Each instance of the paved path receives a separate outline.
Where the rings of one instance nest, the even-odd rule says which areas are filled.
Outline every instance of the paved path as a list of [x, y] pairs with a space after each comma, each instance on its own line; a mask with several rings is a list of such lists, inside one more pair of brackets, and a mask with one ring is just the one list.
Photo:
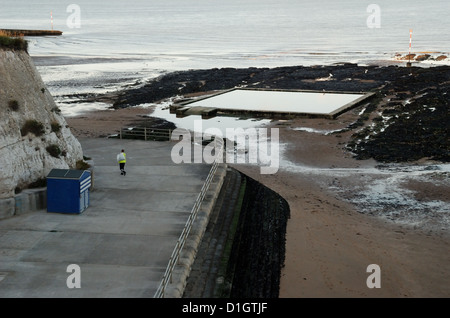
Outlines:
[[[123, 141], [115, 139], [80, 139], [85, 155], [92, 158], [94, 165], [94, 187], [90, 194], [90, 206], [81, 214], [48, 213], [44, 210], [16, 216], [0, 221], [0, 297], [153, 297], [159, 285], [176, 242], [181, 233], [211, 167], [205, 164], [174, 164], [169, 156], [174, 143], [129, 140]], [[77, 264], [80, 268], [81, 288], [67, 288], [67, 280], [72, 273], [67, 271], [69, 264]], [[123, 147], [127, 153], [126, 176], [121, 176], [115, 156]], [[221, 182], [215, 182], [212, 191], [219, 193]], [[206, 199], [214, 201], [214, 194], [210, 193]]]

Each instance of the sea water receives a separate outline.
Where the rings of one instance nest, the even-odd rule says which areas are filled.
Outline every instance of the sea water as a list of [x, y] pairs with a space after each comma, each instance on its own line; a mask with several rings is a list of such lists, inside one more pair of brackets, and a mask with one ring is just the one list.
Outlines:
[[367, 2], [354, 0], [333, 1], [329, 0], [308, 1], [294, 0], [271, 1], [267, 0], [168, 0], [100, 1], [76, 0], [72, 1], [48, 0], [0, 0], [0, 28], [35, 29], [53, 29], [63, 31], [63, 35], [54, 37], [29, 37], [29, 51], [45, 82], [67, 116], [66, 106], [76, 113], [76, 107], [69, 103], [76, 93], [98, 93], [115, 90], [127, 84], [138, 84], [167, 72], [179, 70], [231, 67], [269, 67], [299, 65], [326, 65], [343, 62], [364, 64], [392, 62], [396, 53], [405, 54], [409, 51], [411, 28], [412, 30], [412, 52], [433, 52], [450, 55], [450, 21], [448, 17], [450, 2], [445, 0], [421, 1], [408, 0]]

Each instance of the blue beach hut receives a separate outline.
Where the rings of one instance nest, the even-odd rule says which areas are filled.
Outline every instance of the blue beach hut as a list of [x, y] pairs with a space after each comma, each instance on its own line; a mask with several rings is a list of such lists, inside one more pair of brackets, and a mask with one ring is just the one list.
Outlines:
[[91, 185], [91, 173], [86, 170], [56, 169], [52, 169], [47, 176], [47, 212], [67, 213], [78, 214], [82, 213], [89, 205], [89, 197]]

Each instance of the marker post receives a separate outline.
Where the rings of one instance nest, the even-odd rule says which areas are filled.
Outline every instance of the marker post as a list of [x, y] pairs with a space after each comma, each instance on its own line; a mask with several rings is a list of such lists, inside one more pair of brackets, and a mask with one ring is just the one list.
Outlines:
[[412, 29], [410, 29], [410, 36], [409, 49], [408, 60], [407, 67], [411, 67], [412, 63], [411, 65], [411, 54], [412, 38]]

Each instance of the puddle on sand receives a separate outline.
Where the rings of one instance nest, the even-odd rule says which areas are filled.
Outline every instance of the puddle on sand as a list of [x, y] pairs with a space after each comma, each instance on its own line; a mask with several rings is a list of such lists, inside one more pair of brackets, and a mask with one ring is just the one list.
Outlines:
[[175, 124], [177, 128], [181, 128], [196, 132], [204, 132], [209, 129], [218, 129], [222, 132], [222, 136], [226, 136], [226, 129], [235, 129], [240, 128], [244, 129], [253, 128], [261, 128], [270, 123], [271, 119], [257, 119], [251, 118], [251, 119], [227, 116], [219, 116], [208, 119], [202, 119], [200, 115], [191, 115], [183, 118], [179, 118], [174, 114], [170, 114], [169, 107], [172, 103], [172, 99], [158, 104], [142, 104], [141, 107], [153, 108], [153, 112], [148, 116], [164, 119]]

